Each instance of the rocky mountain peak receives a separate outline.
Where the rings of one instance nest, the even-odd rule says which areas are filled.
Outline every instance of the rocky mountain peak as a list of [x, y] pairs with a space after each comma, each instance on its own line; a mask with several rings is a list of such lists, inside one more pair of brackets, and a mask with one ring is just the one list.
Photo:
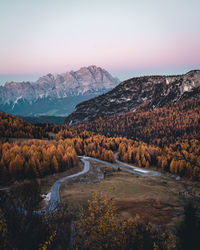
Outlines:
[[[50, 73], [44, 76], [40, 77], [37, 81], [33, 82], [11, 82], [6, 84], [0, 88], [0, 109], [8, 113], [15, 114], [15, 110], [17, 105], [19, 106], [22, 99], [27, 103], [32, 104], [40, 99], [45, 99], [43, 98], [54, 100], [72, 97], [87, 96], [88, 100], [89, 96], [93, 97], [103, 93], [111, 89], [116, 86], [119, 82], [119, 80], [103, 69], [94, 65], [87, 67], [83, 67], [77, 71], [72, 71], [64, 73], [58, 74], [52, 74]], [[76, 101], [71, 104], [73, 108], [76, 102], [77, 105], [78, 100], [85, 100], [85, 98], [76, 98]], [[55, 111], [54, 113], [49, 113], [52, 115], [56, 115]], [[54, 111], [58, 109], [53, 107], [52, 107]], [[43, 116], [47, 113], [42, 113]]]
[[186, 75], [191, 75], [192, 76], [196, 75], [200, 75], [200, 70], [196, 69], [197, 70], [192, 70], [186, 73]]

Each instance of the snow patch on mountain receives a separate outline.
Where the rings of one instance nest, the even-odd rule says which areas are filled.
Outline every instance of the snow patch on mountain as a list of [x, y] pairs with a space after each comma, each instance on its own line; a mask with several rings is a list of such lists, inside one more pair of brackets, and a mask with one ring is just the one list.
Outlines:
[[16, 104], [17, 104], [20, 99], [22, 99], [22, 96], [21, 96], [17, 97], [17, 98], [14, 102], [12, 108], [13, 110]]

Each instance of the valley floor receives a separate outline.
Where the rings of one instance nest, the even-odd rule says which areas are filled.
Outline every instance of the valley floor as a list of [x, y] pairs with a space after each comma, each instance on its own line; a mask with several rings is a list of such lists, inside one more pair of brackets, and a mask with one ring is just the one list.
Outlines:
[[182, 219], [184, 205], [186, 200], [192, 199], [199, 203], [200, 203], [199, 195], [200, 189], [200, 184], [192, 182], [188, 180], [181, 180], [177, 181], [172, 175], [163, 172], [161, 176], [151, 177], [144, 177], [117, 170], [95, 161], [91, 161], [91, 166], [90, 171], [86, 174], [75, 179], [69, 180], [61, 185], [60, 194], [62, 203], [66, 204], [75, 210], [79, 209], [80, 205], [85, 206], [87, 205], [87, 201], [91, 198], [94, 192], [102, 192], [106, 193], [110, 192], [115, 202], [117, 209], [121, 216], [127, 218], [139, 215], [142, 219], [151, 221], [152, 224], [161, 225], [173, 225], [178, 221]]

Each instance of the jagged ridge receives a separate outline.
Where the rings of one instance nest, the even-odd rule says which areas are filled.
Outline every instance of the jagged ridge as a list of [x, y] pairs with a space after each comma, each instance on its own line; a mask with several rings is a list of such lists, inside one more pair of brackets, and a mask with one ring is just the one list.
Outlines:
[[194, 97], [198, 98], [200, 95], [200, 91], [198, 87], [200, 86], [200, 70], [193, 70], [183, 75], [169, 76], [150, 76], [138, 77], [127, 80], [121, 83], [116, 87], [112, 90], [105, 94], [99, 96], [90, 100], [84, 102], [77, 105], [75, 111], [66, 118], [66, 123], [73, 125], [86, 122], [91, 121], [101, 116], [107, 116], [115, 114], [119, 114], [125, 112], [136, 109], [136, 108], [145, 103], [147, 103], [150, 108], [161, 107], [172, 102], [177, 102], [180, 100], [189, 98]]
[[[41, 77], [35, 82], [14, 82], [6, 83], [5, 86], [0, 86], [0, 109], [8, 113], [23, 115], [56, 115], [55, 113], [58, 112], [57, 115], [63, 114], [66, 115], [73, 110], [74, 105], [82, 101], [103, 93], [113, 88], [119, 83], [118, 79], [113, 77], [105, 70], [99, 67], [93, 66], [84, 67], [77, 71], [73, 71], [61, 74], [48, 74], [45, 76]], [[29, 113], [24, 113], [24, 107], [28, 107]], [[61, 110], [63, 105], [63, 111], [59, 113], [59, 108]], [[47, 106], [52, 106], [49, 110]], [[30, 114], [31, 109], [34, 111]], [[82, 97], [80, 98], [72, 98], [74, 97]], [[58, 105], [61, 101], [62, 105]], [[68, 102], [70, 102], [70, 106], [69, 108]], [[65, 102], [62, 102], [63, 98]]]

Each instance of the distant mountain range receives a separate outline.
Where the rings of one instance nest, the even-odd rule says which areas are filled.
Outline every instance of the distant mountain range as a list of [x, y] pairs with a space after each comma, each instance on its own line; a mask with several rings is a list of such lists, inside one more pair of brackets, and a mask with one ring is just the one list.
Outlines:
[[150, 76], [138, 77], [127, 80], [121, 83], [110, 91], [97, 97], [81, 103], [76, 106], [75, 111], [66, 118], [66, 123], [73, 125], [81, 123], [89, 122], [94, 120], [101, 116], [109, 116], [115, 114], [121, 114], [129, 111], [134, 110], [144, 104], [146, 104], [148, 108], [152, 108], [161, 107], [175, 103], [181, 100], [192, 98], [200, 98], [200, 70], [193, 70], [183, 75], [165, 76]]
[[115, 78], [105, 70], [99, 67], [93, 66], [83, 67], [77, 71], [73, 71], [61, 74], [48, 74], [45, 76], [41, 77], [35, 82], [11, 82], [7, 83], [3, 86], [0, 86], [0, 110], [7, 113], [16, 115], [27, 116], [66, 116], [73, 111], [76, 105], [81, 102], [106, 92], [116, 86], [120, 81], [116, 78]]

